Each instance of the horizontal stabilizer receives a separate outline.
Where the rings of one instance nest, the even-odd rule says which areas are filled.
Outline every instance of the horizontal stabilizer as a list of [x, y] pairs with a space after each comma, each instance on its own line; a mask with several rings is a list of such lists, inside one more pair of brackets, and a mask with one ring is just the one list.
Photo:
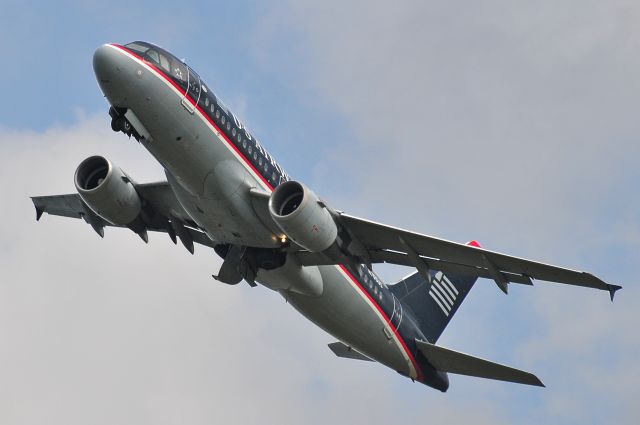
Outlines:
[[424, 356], [433, 367], [440, 371], [451, 373], [523, 384], [544, 387], [544, 384], [534, 375], [530, 373], [503, 365], [438, 346], [432, 344], [424, 341], [416, 340], [417, 347]]
[[341, 342], [333, 342], [335, 343], [328, 344], [329, 348], [339, 357], [347, 358], [366, 361], [374, 361], [369, 358], [356, 351], [351, 347], [348, 346]]

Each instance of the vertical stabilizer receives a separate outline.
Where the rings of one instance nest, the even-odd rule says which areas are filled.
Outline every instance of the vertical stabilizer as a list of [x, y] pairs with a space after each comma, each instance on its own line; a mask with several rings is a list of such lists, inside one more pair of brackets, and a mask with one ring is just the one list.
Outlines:
[[[415, 272], [394, 285], [390, 286], [391, 291], [401, 301], [404, 306], [409, 308], [418, 321], [422, 331], [430, 343], [435, 343], [442, 333], [476, 281], [478, 277], [449, 274], [445, 274], [437, 270], [428, 270], [429, 280], [425, 279], [419, 272]], [[480, 247], [475, 240], [467, 244]]]

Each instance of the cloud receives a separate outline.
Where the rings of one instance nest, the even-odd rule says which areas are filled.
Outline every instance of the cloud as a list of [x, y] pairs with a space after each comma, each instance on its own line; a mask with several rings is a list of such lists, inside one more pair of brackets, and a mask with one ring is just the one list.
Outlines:
[[[95, 153], [107, 155], [140, 182], [163, 178], [160, 168], [136, 142], [110, 132], [107, 116], [80, 114], [76, 123], [39, 132], [0, 130], [0, 178], [7, 183], [3, 188], [4, 215], [0, 227], [0, 333], [3, 343], [0, 352], [0, 422], [13, 424], [148, 423], [263, 423], [267, 420], [282, 423], [358, 422], [363, 418], [386, 422], [395, 420], [400, 405], [414, 421], [422, 415], [410, 409], [414, 402], [433, 392], [380, 366], [336, 358], [325, 345], [334, 340], [289, 308], [280, 296], [261, 287], [254, 290], [243, 284], [232, 288], [218, 283], [209, 277], [221, 264], [213, 252], [198, 246], [193, 257], [163, 235], [151, 234], [149, 246], [127, 230], [107, 228], [102, 240], [82, 221], [44, 215], [38, 224], [28, 196], [73, 192], [72, 175], [78, 162]], [[451, 414], [452, 404], [438, 395], [442, 402], [432, 415], [463, 420], [465, 413]], [[495, 415], [476, 402], [480, 423], [499, 423]], [[404, 398], [405, 389], [410, 388], [415, 397]]]
[[[339, 209], [430, 234], [461, 241], [476, 238], [488, 248], [590, 271], [625, 287], [612, 306], [603, 294], [541, 283], [534, 288], [513, 288], [508, 298], [499, 298], [491, 282], [481, 281], [443, 339], [469, 351], [536, 369], [551, 389], [528, 400], [500, 392], [515, 408], [494, 405], [514, 421], [598, 422], [606, 416], [632, 423], [636, 406], [629, 396], [640, 373], [630, 354], [638, 350], [635, 275], [639, 245], [638, 230], [640, 202], [634, 194], [640, 175], [636, 162], [640, 149], [636, 102], [640, 95], [637, 47], [639, 6], [622, 0], [604, 5], [596, 2], [530, 2], [516, 5], [503, 2], [405, 2], [391, 6], [388, 2], [293, 2], [277, 11], [274, 21], [285, 22], [298, 30], [297, 39], [307, 46], [297, 61], [304, 69], [280, 70], [295, 77], [303, 87], [343, 116], [355, 137], [326, 149], [325, 159], [315, 166], [315, 189]], [[284, 31], [270, 35], [273, 52], [291, 28], [283, 24]], [[387, 278], [397, 273], [381, 270]]]
[[[162, 170], [136, 142], [111, 133], [106, 115], [79, 114], [76, 123], [36, 131], [0, 128], [0, 174], [4, 207], [0, 230], [0, 381], [0, 422], [17, 424], [64, 423], [324, 423], [433, 421], [447, 423], [531, 423], [602, 422], [633, 423], [636, 409], [632, 398], [639, 373], [633, 354], [638, 351], [635, 277], [639, 251], [638, 200], [632, 193], [638, 180], [635, 103], [638, 97], [637, 8], [633, 3], [574, 2], [562, 8], [552, 1], [513, 5], [504, 2], [404, 3], [390, 6], [388, 2], [291, 2], [275, 7], [261, 29], [259, 66], [272, 67], [316, 106], [342, 118], [352, 139], [327, 141], [327, 134], [310, 132], [294, 139], [298, 146], [323, 147], [325, 159], [302, 158], [314, 170], [302, 176], [337, 209], [456, 240], [479, 239], [487, 247], [589, 270], [625, 287], [612, 305], [602, 293], [541, 283], [532, 288], [512, 288], [508, 298], [501, 295], [492, 282], [480, 281], [442, 339], [443, 345], [537, 372], [550, 388], [542, 390], [453, 376], [451, 391], [443, 395], [411, 382], [380, 366], [336, 359], [324, 345], [333, 339], [302, 318], [275, 294], [261, 288], [227, 287], [208, 278], [220, 266], [216, 255], [200, 247], [193, 258], [162, 235], [152, 235], [148, 247], [129, 231], [108, 228], [103, 241], [83, 222], [46, 216], [36, 225], [29, 195], [73, 192], [72, 171], [85, 156], [104, 153], [139, 181], [162, 179]], [[380, 269], [385, 278], [399, 277], [404, 271]], [[292, 52], [282, 48], [284, 39], [295, 39]]]
[[[517, 211], [520, 226], [538, 226], [540, 212], [548, 217], [539, 231], [551, 234], [575, 219], [569, 208], [560, 208], [565, 203], [593, 205], [609, 191], [620, 176], [620, 169], [633, 168], [629, 159], [640, 150], [634, 138], [639, 126], [633, 116], [633, 107], [639, 87], [634, 78], [640, 65], [629, 32], [637, 31], [626, 17], [638, 11], [596, 5], [570, 8], [570, 15], [547, 3], [533, 6], [463, 3], [449, 4], [410, 2], [390, 9], [385, 2], [343, 4], [338, 11], [331, 2], [322, 5], [294, 2], [291, 20], [313, 48], [308, 49], [309, 75], [318, 95], [346, 115], [357, 137], [348, 151], [362, 159], [350, 167], [361, 195], [357, 202], [374, 204], [380, 196], [394, 200], [380, 212], [420, 225], [404, 211], [422, 209], [425, 217], [441, 227], [462, 221], [464, 210], [477, 209], [468, 227], [497, 229], [510, 211]], [[389, 185], [411, 182], [416, 191], [389, 190]], [[400, 203], [407, 206], [401, 211], [394, 209]], [[327, 171], [333, 165], [328, 160], [323, 169]]]

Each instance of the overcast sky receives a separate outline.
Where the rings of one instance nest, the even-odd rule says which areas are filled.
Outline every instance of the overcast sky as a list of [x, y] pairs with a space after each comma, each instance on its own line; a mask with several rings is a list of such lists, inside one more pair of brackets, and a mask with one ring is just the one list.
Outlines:
[[[635, 397], [640, 379], [637, 266], [640, 262], [640, 142], [640, 5], [633, 1], [426, 1], [384, 1], [170, 2], [20, 2], [6, 0], [0, 18], [0, 50], [3, 60], [0, 82], [0, 171], [3, 217], [0, 221], [0, 424], [289, 424], [434, 422], [447, 423], [637, 423], [640, 418]], [[439, 342], [445, 346], [532, 371], [548, 385], [546, 389], [454, 376], [446, 395], [414, 383], [379, 365], [336, 358], [325, 345], [334, 340], [296, 313], [278, 295], [261, 287], [221, 285], [209, 277], [221, 264], [214, 253], [198, 246], [194, 257], [163, 235], [151, 235], [147, 246], [134, 233], [108, 228], [103, 241], [84, 222], [46, 216], [37, 225], [29, 196], [73, 192], [73, 172], [82, 159], [95, 153], [107, 156], [139, 181], [163, 179], [162, 170], [137, 143], [110, 131], [106, 105], [90, 67], [93, 50], [104, 42], [127, 42], [137, 39], [155, 42], [186, 59], [292, 175], [308, 184], [334, 207], [357, 215], [457, 241], [476, 239], [487, 248], [591, 272], [624, 288], [611, 304], [606, 293], [539, 282], [533, 287], [513, 287], [505, 297], [491, 281], [479, 281]], [[390, 283], [411, 271], [401, 267], [375, 268]]]

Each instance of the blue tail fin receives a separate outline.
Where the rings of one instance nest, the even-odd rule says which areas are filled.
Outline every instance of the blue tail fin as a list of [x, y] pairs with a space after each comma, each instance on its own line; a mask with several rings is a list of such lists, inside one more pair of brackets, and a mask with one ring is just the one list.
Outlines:
[[[430, 343], [434, 344], [438, 339], [454, 315], [476, 281], [478, 277], [460, 276], [452, 274], [445, 275], [441, 271], [429, 270], [430, 281], [427, 281], [417, 272], [390, 286], [392, 293], [401, 301], [404, 306], [409, 308], [417, 320], [422, 331]], [[479, 246], [477, 242], [473, 241], [468, 245]]]

